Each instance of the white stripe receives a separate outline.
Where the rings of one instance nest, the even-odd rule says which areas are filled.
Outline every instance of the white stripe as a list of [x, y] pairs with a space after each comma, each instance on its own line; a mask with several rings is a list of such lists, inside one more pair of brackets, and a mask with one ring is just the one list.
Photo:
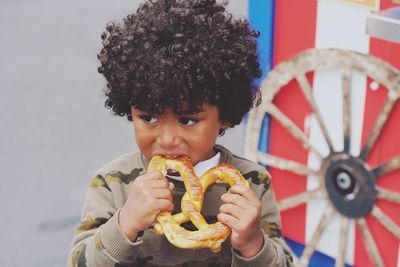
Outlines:
[[400, 246], [399, 244], [398, 258], [398, 260], [397, 267], [400, 267]]
[[[314, 90], [314, 96], [318, 104], [322, 117], [326, 124], [335, 149], [339, 151], [343, 149], [343, 135], [342, 110], [341, 81], [339, 72], [329, 71], [320, 71], [315, 73], [313, 86]], [[339, 218], [335, 216], [331, 223], [327, 227], [324, 232], [317, 247], [318, 250], [330, 256], [335, 258], [338, 252], [339, 232]], [[307, 211], [306, 232], [307, 242], [311, 238], [317, 226], [326, 207], [327, 202], [316, 199], [308, 203]], [[317, 122], [313, 116], [311, 116], [310, 141], [314, 146], [319, 148], [320, 152], [324, 155], [328, 155], [328, 147], [324, 139]], [[308, 166], [314, 169], [319, 168], [320, 162], [316, 159], [314, 155], [310, 153], [308, 160]], [[318, 179], [312, 177], [308, 177], [307, 184], [307, 189], [310, 190], [319, 185]]]
[[366, 18], [370, 11], [369, 9], [361, 6], [352, 5], [347, 3], [336, 0], [319, 0], [318, 3], [317, 14], [316, 37], [316, 48], [323, 48], [332, 47], [358, 51], [365, 53], [369, 53], [369, 37], [365, 32], [366, 22]]
[[[367, 53], [369, 48], [369, 39], [365, 32], [365, 19], [370, 10], [359, 6], [350, 5], [343, 2], [332, 0], [319, 0], [317, 11], [316, 42], [316, 48], [339, 48]], [[341, 78], [339, 70], [327, 70], [314, 73], [314, 95], [326, 124], [335, 149], [343, 150], [343, 132]], [[352, 79], [351, 106], [351, 153], [357, 155], [360, 150], [362, 123], [364, 113], [366, 78], [362, 75], [353, 73]], [[339, 233], [340, 223], [339, 216], [335, 216], [324, 232], [317, 247], [318, 250], [334, 258], [338, 256]], [[306, 215], [306, 240], [310, 239], [315, 230], [327, 204], [317, 199], [308, 203]], [[310, 140], [320, 151], [324, 155], [328, 155], [328, 147], [312, 114], [308, 119], [310, 126]], [[355, 228], [353, 220], [349, 228], [346, 252], [346, 263], [353, 265], [354, 259], [355, 235]], [[318, 168], [320, 163], [311, 153], [308, 159], [308, 167]], [[314, 177], [308, 177], [307, 188], [309, 190], [319, 185], [318, 180]]]

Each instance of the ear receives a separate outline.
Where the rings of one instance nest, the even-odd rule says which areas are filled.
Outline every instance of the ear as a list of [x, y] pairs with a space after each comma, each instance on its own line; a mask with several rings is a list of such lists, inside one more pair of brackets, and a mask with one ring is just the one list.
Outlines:
[[224, 121], [222, 122], [221, 122], [218, 133], [218, 137], [219, 135], [220, 137], [224, 135], [225, 134], [225, 130], [230, 127], [231, 127], [231, 124], [228, 122]]
[[222, 122], [221, 123], [220, 129], [226, 130], [226, 129], [231, 127], [231, 123], [230, 123], [226, 121]]

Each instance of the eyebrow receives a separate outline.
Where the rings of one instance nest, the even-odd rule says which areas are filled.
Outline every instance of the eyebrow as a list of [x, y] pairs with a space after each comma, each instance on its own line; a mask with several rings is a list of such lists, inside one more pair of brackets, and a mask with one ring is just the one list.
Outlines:
[[[202, 109], [192, 111], [188, 110], [185, 110], [180, 113], [175, 115], [181, 116], [196, 115], [205, 112], [205, 109], [201, 108]], [[154, 114], [147, 111], [142, 110], [137, 108], [133, 108], [133, 111], [140, 114], [144, 114], [152, 116], [156, 115], [158, 114]]]
[[133, 112], [140, 114], [148, 114], [150, 113], [145, 111], [135, 108], [134, 107]]
[[181, 117], [183, 114], [183, 116], [188, 115], [196, 115], [200, 113], [205, 112], [205, 110], [203, 109], [199, 109], [201, 110], [189, 111], [183, 111], [181, 115], [180, 113]]
[[205, 110], [200, 110], [198, 111], [193, 111], [191, 112], [185, 111], [178, 115], [179, 116], [192, 116], [197, 115], [201, 113], [205, 112]]

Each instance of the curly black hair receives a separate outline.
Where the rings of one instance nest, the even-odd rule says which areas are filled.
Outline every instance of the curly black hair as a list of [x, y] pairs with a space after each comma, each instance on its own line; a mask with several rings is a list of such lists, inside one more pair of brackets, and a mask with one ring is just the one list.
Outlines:
[[218, 3], [214, 0], [149, 0], [139, 6], [135, 13], [130, 14], [120, 22], [107, 23], [106, 29], [101, 35], [103, 47], [98, 55], [100, 62], [98, 70], [107, 80], [106, 98], [105, 106], [118, 115], [125, 116], [130, 120], [131, 106], [152, 114], [161, 114], [168, 106], [177, 114], [200, 111], [203, 102], [218, 106], [221, 121], [230, 123], [231, 127], [240, 123], [243, 117], [249, 110], [253, 103], [255, 87], [254, 80], [262, 75], [258, 60], [256, 40], [259, 34], [251, 28], [247, 20], [234, 18], [225, 10], [226, 2]]

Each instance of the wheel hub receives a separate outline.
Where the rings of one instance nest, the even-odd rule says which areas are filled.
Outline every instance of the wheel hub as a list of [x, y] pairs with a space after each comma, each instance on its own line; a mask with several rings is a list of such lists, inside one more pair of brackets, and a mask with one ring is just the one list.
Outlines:
[[325, 160], [326, 169], [325, 176], [325, 186], [330, 200], [336, 209], [342, 214], [350, 218], [358, 218], [366, 216], [372, 209], [375, 203], [377, 192], [375, 188], [375, 180], [372, 174], [365, 166], [362, 160], [355, 158], [348, 154], [342, 153], [332, 155]]

